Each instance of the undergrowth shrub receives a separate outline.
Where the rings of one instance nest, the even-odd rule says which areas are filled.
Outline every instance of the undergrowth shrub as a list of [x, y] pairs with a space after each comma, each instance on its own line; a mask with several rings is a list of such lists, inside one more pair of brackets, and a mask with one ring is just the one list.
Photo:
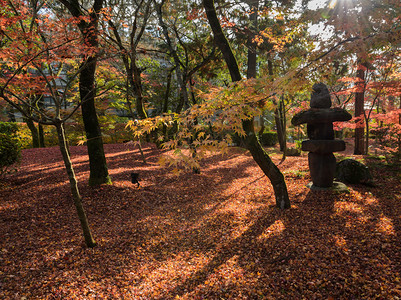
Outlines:
[[0, 122], [0, 133], [2, 133], [11, 136], [16, 136], [17, 133], [19, 129], [19, 127], [18, 123], [12, 122]]
[[0, 133], [0, 177], [2, 177], [9, 172], [9, 168], [15, 163], [19, 161], [21, 152], [21, 148], [18, 139], [14, 136], [3, 133]]
[[260, 141], [263, 146], [271, 147], [272, 146], [276, 145], [276, 144], [278, 141], [278, 137], [276, 132], [270, 131], [264, 131], [260, 136]]

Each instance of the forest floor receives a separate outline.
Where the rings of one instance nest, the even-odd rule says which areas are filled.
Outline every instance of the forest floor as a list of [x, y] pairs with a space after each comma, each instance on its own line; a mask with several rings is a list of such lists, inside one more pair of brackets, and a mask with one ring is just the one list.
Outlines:
[[[306, 152], [300, 157], [289, 157], [279, 166], [285, 176], [292, 205], [291, 209], [283, 211], [276, 208], [272, 186], [247, 152], [234, 148], [227, 156], [211, 155], [203, 160], [201, 174], [185, 172], [177, 176], [156, 164], [162, 152], [151, 145], [143, 145], [148, 164], [142, 164], [137, 147], [125, 144], [105, 145], [109, 171], [114, 184], [93, 188], [87, 186], [89, 171], [86, 146], [72, 147], [71, 152], [84, 204], [94, 236], [98, 245], [90, 250], [84, 246], [81, 230], [71, 196], [67, 177], [58, 148], [32, 149], [24, 150], [19, 171], [0, 182], [0, 299], [401, 299], [401, 169], [370, 160], [369, 164], [375, 180], [375, 186], [349, 185], [349, 193], [318, 192], [309, 190], [306, 186], [310, 181]], [[133, 170], [140, 173], [140, 189], [130, 182], [130, 174]], [[275, 163], [279, 163], [281, 156], [273, 149], [268, 149]]]

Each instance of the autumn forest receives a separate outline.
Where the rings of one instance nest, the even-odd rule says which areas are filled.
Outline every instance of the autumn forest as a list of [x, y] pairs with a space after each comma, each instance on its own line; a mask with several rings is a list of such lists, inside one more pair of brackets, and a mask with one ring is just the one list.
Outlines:
[[399, 0], [89, 0], [0, 0], [0, 299], [401, 299], [401, 4]]

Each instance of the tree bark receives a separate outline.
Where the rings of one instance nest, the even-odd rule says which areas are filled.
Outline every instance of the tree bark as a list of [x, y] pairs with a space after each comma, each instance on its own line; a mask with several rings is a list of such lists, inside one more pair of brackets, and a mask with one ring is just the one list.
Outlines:
[[256, 78], [257, 74], [257, 54], [256, 49], [255, 34], [258, 28], [258, 12], [259, 0], [250, 0], [249, 4], [251, 8], [251, 13], [249, 18], [250, 24], [250, 31], [248, 36], [247, 45], [248, 50], [247, 57], [248, 61], [247, 70], [247, 77], [248, 79], [252, 78]]
[[[401, 135], [399, 132], [398, 137], [398, 153], [400, 159], [401, 157]], [[399, 108], [401, 111], [401, 94], [399, 98], [399, 102], [400, 100], [399, 104]], [[399, 115], [399, 125], [401, 125], [401, 112]]]
[[[359, 91], [355, 93], [355, 117], [362, 119], [357, 123], [363, 122], [364, 114], [364, 106], [365, 74], [364, 68], [362, 66], [358, 66], [357, 75], [356, 77], [360, 80], [357, 84]], [[357, 126], [355, 129], [355, 138], [354, 155], [360, 155], [365, 153], [364, 144], [364, 126]]]
[[[272, 183], [275, 194], [276, 202], [276, 206], [282, 209], [290, 208], [290, 203], [286, 185], [283, 174], [281, 172], [274, 164], [261, 145], [254, 130], [253, 124], [253, 120], [246, 120], [242, 122], [242, 124], [247, 136], [243, 140], [247, 148], [251, 153], [254, 159], [259, 166]], [[215, 42], [222, 53], [227, 65], [233, 82], [238, 81], [242, 79], [237, 62], [227, 39], [223, 32], [219, 21], [217, 15], [214, 4], [214, 0], [203, 0], [203, 4], [206, 10], [207, 17], [208, 19], [214, 35]]]
[[[274, 103], [276, 104], [276, 108], [274, 112], [275, 121], [277, 133], [278, 140], [280, 148], [280, 149], [283, 153], [282, 161], [284, 161], [286, 157], [286, 151], [287, 147], [286, 134], [285, 113], [285, 109], [284, 104], [282, 99], [280, 99], [279, 103]], [[268, 69], [269, 75], [273, 76], [273, 64], [271, 59], [268, 59]]]
[[285, 159], [286, 145], [286, 134], [285, 109], [283, 101], [285, 100], [281, 99], [280, 99], [276, 109], [275, 110], [275, 120], [277, 132], [278, 139], [280, 147], [280, 151], [284, 152], [283, 153], [283, 160]]
[[44, 129], [42, 124], [38, 124], [38, 129], [39, 139], [40, 147], [45, 147], [44, 130]]
[[175, 69], [170, 69], [172, 70], [169, 70], [166, 81], [166, 89], [164, 94], [164, 98], [162, 110], [162, 113], [167, 113], [168, 111], [168, 102], [170, 94], [171, 84], [172, 77], [172, 73], [174, 70]]
[[[95, 98], [96, 94], [95, 87], [95, 76], [97, 61], [97, 54], [85, 57], [82, 63], [82, 70], [79, 79], [79, 91], [82, 104], [82, 114], [87, 140], [87, 144], [90, 168], [90, 172], [89, 185], [93, 186], [103, 184], [110, 184], [111, 180], [109, 176], [104, 150], [102, 136], [96, 111], [95, 104]], [[77, 24], [87, 45], [92, 48], [98, 49], [98, 14], [102, 8], [103, 4], [103, 0], [95, 0], [92, 8], [92, 12], [89, 14], [90, 20], [89, 22], [82, 20]], [[79, 18], [87, 15], [81, 8], [77, 0], [59, 0], [70, 12], [74, 17]]]
[[39, 137], [38, 130], [35, 125], [33, 121], [31, 119], [25, 118], [24, 119], [24, 120], [31, 133], [32, 139], [32, 147], [35, 148], [39, 148], [40, 146], [40, 142]]
[[96, 57], [90, 57], [83, 63], [87, 65], [83, 69], [80, 75], [79, 84], [80, 97], [84, 100], [82, 104], [82, 113], [86, 135], [90, 169], [89, 185], [94, 186], [102, 184], [110, 184], [111, 182], [108, 171], [104, 150], [102, 136], [95, 106], [95, 85]]
[[67, 173], [69, 179], [71, 191], [73, 198], [74, 204], [76, 208], [82, 229], [86, 245], [91, 248], [97, 245], [91, 233], [88, 220], [84, 209], [78, 187], [77, 182], [71, 160], [70, 158], [68, 146], [66, 142], [64, 127], [63, 123], [60, 122], [55, 124], [57, 130], [59, 145]]

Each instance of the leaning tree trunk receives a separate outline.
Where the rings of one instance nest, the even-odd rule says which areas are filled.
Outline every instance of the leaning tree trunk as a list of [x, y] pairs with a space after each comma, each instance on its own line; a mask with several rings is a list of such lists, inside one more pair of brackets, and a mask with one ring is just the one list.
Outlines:
[[97, 245], [92, 236], [87, 217], [84, 208], [82, 204], [81, 198], [78, 187], [77, 182], [72, 164], [69, 153], [69, 151], [65, 136], [65, 132], [63, 123], [59, 122], [56, 126], [57, 131], [60, 150], [62, 154], [63, 159], [69, 180], [70, 184], [71, 191], [73, 199], [82, 228], [85, 241], [86, 245], [91, 248]]
[[[251, 153], [256, 162], [272, 183], [275, 194], [277, 208], [278, 207], [282, 209], [286, 208], [290, 208], [290, 203], [286, 185], [283, 174], [280, 171], [274, 164], [261, 145], [254, 131], [253, 124], [253, 120], [244, 120], [242, 123], [246, 136], [243, 140], [247, 148]], [[233, 82], [242, 80], [237, 62], [229, 43], [222, 30], [214, 5], [214, 0], [203, 0], [203, 4], [206, 10], [207, 17], [208, 19], [214, 35], [215, 42], [222, 53], [227, 65]]]

